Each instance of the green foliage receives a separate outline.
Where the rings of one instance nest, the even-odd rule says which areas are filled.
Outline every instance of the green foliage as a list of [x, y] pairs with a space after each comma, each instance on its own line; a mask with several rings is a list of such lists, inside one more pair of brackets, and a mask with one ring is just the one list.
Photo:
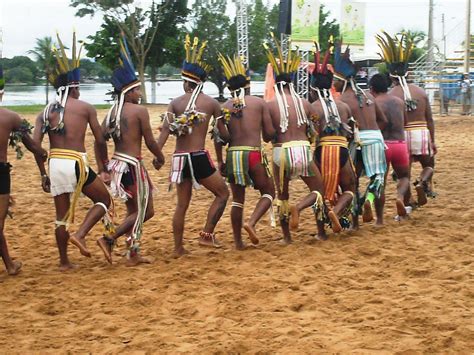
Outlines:
[[228, 16], [225, 14], [227, 1], [225, 0], [203, 0], [201, 1], [195, 1], [192, 8], [191, 25], [191, 35], [199, 37], [202, 40], [207, 40], [208, 44], [205, 56], [205, 60], [212, 68], [209, 74], [209, 80], [216, 84], [219, 90], [219, 95], [222, 100], [223, 97], [224, 83], [223, 72], [218, 59], [218, 53], [235, 53], [236, 42], [231, 42], [232, 37], [230, 33], [235, 33], [235, 27], [231, 26], [231, 22]]
[[89, 59], [81, 59], [80, 62], [81, 79], [95, 80], [103, 82], [108, 82], [110, 79], [111, 73], [110, 69], [97, 62], [95, 62]]
[[10, 59], [8, 58], [3, 58], [2, 61], [3, 68], [5, 80], [8, 83], [17, 83], [33, 85], [39, 83], [41, 78], [42, 74], [38, 67], [36, 63], [28, 57], [24, 56], [16, 56]]
[[87, 52], [88, 57], [96, 59], [95, 61], [110, 69], [114, 69], [118, 63], [119, 46], [117, 40], [120, 34], [120, 30], [117, 24], [107, 17], [104, 17], [101, 25], [101, 29], [93, 35], [88, 36], [84, 46]]
[[325, 10], [325, 6], [321, 4], [320, 8], [319, 19], [319, 44], [322, 50], [322, 51], [326, 51], [328, 47], [328, 41], [331, 35], [333, 36], [335, 40], [340, 37], [340, 29], [339, 25], [335, 19], [329, 21], [330, 12]]

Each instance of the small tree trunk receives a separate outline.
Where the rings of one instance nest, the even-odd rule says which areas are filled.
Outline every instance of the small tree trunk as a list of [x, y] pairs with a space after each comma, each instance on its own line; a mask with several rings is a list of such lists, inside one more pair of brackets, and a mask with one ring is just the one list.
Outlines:
[[139, 80], [140, 80], [142, 86], [141, 90], [142, 94], [142, 103], [146, 104], [148, 102], [147, 99], [145, 83], [145, 61], [143, 57], [140, 57], [138, 65]]
[[49, 82], [47, 78], [46, 81], [45, 95], [46, 95], [45, 101], [45, 105], [47, 105], [49, 102]]
[[155, 66], [153, 66], [152, 65], [150, 74], [151, 86], [151, 103], [156, 104], [156, 75], [157, 75], [156, 71], [157, 71]]

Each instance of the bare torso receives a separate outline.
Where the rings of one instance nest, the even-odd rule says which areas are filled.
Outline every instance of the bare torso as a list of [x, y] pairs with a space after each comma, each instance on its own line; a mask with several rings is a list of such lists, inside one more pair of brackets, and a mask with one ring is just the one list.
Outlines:
[[387, 120], [387, 124], [382, 131], [383, 136], [385, 140], [405, 140], [404, 126], [405, 124], [405, 105], [404, 101], [397, 97], [393, 95], [385, 94], [387, 93], [378, 95], [375, 99], [378, 105], [384, 113]]
[[[277, 134], [276, 143], [283, 143], [291, 141], [297, 141], [308, 140], [307, 131], [307, 124], [304, 124], [298, 127], [297, 122], [297, 117], [295, 105], [291, 97], [291, 95], [285, 92], [286, 98], [289, 105], [289, 115], [288, 119], [289, 121], [287, 130], [283, 133], [280, 126], [280, 113], [277, 101], [274, 99], [268, 103], [268, 105], [273, 124], [276, 130]], [[306, 114], [309, 120], [314, 111], [314, 109], [308, 101], [303, 99], [303, 103]]]
[[[407, 122], [420, 121], [427, 121], [426, 113], [427, 109], [427, 105], [429, 105], [427, 95], [423, 89], [413, 84], [408, 84], [409, 88], [412, 99], [417, 102], [417, 106], [416, 110], [407, 112]], [[400, 85], [396, 85], [390, 90], [389, 95], [392, 95], [404, 100], [404, 94], [402, 89]]]
[[135, 157], [141, 156], [142, 140], [142, 130], [140, 122], [140, 117], [146, 109], [145, 107], [135, 104], [126, 102], [123, 107], [120, 123], [121, 139], [114, 139], [115, 147], [116, 151]]
[[[77, 99], [72, 98], [68, 98], [65, 110], [64, 118], [65, 130], [65, 134], [59, 134], [52, 131], [48, 132], [50, 143], [50, 148], [55, 148], [68, 149], [86, 153], [85, 144], [85, 136], [91, 115], [91, 112], [96, 110], [89, 104]], [[58, 123], [60, 118], [59, 113], [50, 111], [49, 116], [50, 126], [55, 128]]]
[[[316, 113], [319, 117], [318, 132], [321, 137], [326, 135], [324, 131], [326, 124], [324, 112], [322, 105], [319, 99], [312, 103]], [[336, 105], [342, 122], [348, 125], [351, 115], [351, 111], [348, 105], [343, 102], [339, 100], [335, 100]], [[333, 135], [335, 134], [330, 134]]]
[[[205, 121], [194, 126], [191, 134], [188, 134], [177, 137], [176, 142], [176, 151], [189, 151], [187, 152], [202, 150], [205, 148], [205, 141], [210, 119], [214, 115], [220, 116], [221, 109], [219, 104], [216, 100], [201, 92], [196, 101], [196, 109], [198, 112], [205, 113], [206, 117]], [[172, 112], [177, 116], [183, 114], [191, 96], [190, 92], [183, 95], [173, 100], [170, 105]]]
[[373, 102], [367, 106], [365, 97], [362, 107], [359, 107], [359, 103], [357, 97], [352, 89], [348, 88], [340, 97], [340, 100], [348, 105], [351, 111], [354, 118], [357, 122], [360, 130], [379, 130], [379, 126], [377, 123], [377, 118], [376, 107], [374, 103], [374, 99], [371, 94], [367, 94], [369, 99]]
[[[229, 146], [245, 146], [260, 147], [261, 143], [261, 135], [264, 123], [263, 124], [264, 112], [267, 108], [264, 100], [260, 98], [251, 96], [245, 96], [246, 106], [243, 110], [241, 118], [232, 117], [227, 127], [228, 127], [230, 138]], [[232, 110], [232, 100], [228, 100], [223, 107]]]
[[10, 135], [15, 128], [15, 120], [20, 120], [17, 114], [11, 111], [6, 109], [0, 108], [0, 162], [7, 162], [7, 157], [8, 153], [7, 153]]

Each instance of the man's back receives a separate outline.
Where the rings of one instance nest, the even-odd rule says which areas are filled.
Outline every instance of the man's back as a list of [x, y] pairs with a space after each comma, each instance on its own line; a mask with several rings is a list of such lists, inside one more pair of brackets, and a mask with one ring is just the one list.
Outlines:
[[120, 139], [114, 139], [115, 147], [116, 151], [135, 157], [141, 156], [142, 130], [140, 119], [141, 116], [146, 109], [142, 106], [135, 104], [126, 102], [123, 107], [120, 123]]
[[[85, 135], [90, 118], [91, 112], [95, 110], [91, 105], [80, 100], [69, 97], [66, 104], [64, 118], [65, 132], [60, 134], [50, 131], [49, 134], [50, 144], [51, 148], [58, 148], [76, 150], [76, 151], [85, 152]], [[54, 128], [58, 125], [60, 117], [59, 112], [54, 112], [50, 108], [49, 115], [50, 127]]]
[[[267, 104], [269, 108], [272, 121], [277, 133], [276, 143], [283, 143], [296, 140], [308, 140], [307, 131], [307, 124], [303, 124], [298, 127], [297, 120], [296, 106], [290, 94], [285, 92], [286, 99], [289, 107], [288, 110], [289, 115], [288, 120], [288, 127], [286, 131], [282, 132], [280, 124], [281, 117], [277, 100], [275, 98]], [[310, 120], [313, 110], [310, 103], [306, 100], [302, 99], [304, 109], [307, 116]]]
[[9, 140], [10, 135], [14, 127], [14, 121], [16, 117], [17, 119], [17, 114], [11, 111], [6, 109], [0, 108], [0, 162], [7, 162], [7, 152]]
[[404, 101], [397, 97], [392, 95], [383, 94], [376, 97], [376, 101], [378, 105], [384, 113], [387, 119], [387, 124], [382, 131], [383, 136], [385, 140], [398, 140], [403, 141], [405, 138], [404, 130], [405, 120], [405, 106]]
[[360, 107], [359, 102], [353, 90], [348, 89], [341, 95], [340, 99], [349, 106], [350, 109], [354, 118], [357, 122], [360, 130], [378, 130], [376, 106], [374, 103], [374, 99], [371, 94], [367, 94], [368, 99], [371, 103], [367, 105], [367, 100], [364, 96], [362, 99], [362, 107]]
[[[407, 112], [407, 122], [420, 121], [426, 121], [427, 115], [427, 110], [429, 105], [428, 98], [424, 90], [416, 85], [412, 84], [408, 85], [413, 101], [414, 99], [417, 103], [417, 107], [415, 110]], [[404, 101], [404, 94], [402, 89], [400, 85], [396, 85], [390, 90], [389, 94], [397, 97]]]
[[[319, 135], [322, 136], [328, 135], [324, 131], [327, 124], [325, 114], [320, 100], [318, 100], [312, 103], [316, 113], [319, 117], [319, 126], [318, 124], [319, 131]], [[351, 111], [348, 105], [340, 100], [334, 100], [342, 123], [347, 125], [350, 117], [351, 117]], [[331, 133], [331, 135], [343, 135], [343, 129], [341, 124], [340, 132]]]
[[[252, 96], [245, 96], [246, 106], [242, 111], [242, 116], [238, 118], [232, 116], [228, 125], [228, 129], [231, 137], [230, 146], [248, 146], [259, 147], [261, 143], [261, 134], [264, 127], [264, 113], [267, 109], [265, 101], [260, 98]], [[232, 111], [232, 100], [229, 100], [225, 103], [224, 108], [228, 109]]]
[[[187, 134], [177, 137], [176, 146], [176, 151], [196, 151], [204, 149], [205, 141], [209, 123], [211, 116], [215, 115], [219, 112], [220, 116], [220, 106], [217, 101], [204, 93], [200, 93], [196, 101], [196, 111], [200, 113], [204, 113], [206, 117], [204, 121], [194, 125], [191, 134]], [[175, 120], [184, 113], [191, 97], [191, 93], [187, 93], [175, 99], [171, 103], [172, 111], [176, 116]]]

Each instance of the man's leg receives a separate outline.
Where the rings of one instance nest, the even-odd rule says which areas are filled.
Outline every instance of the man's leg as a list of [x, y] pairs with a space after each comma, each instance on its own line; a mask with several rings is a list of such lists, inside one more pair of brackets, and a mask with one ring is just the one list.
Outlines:
[[183, 247], [183, 237], [185, 216], [191, 199], [192, 193], [192, 181], [189, 179], [184, 179], [181, 183], [176, 185], [177, 193], [177, 203], [175, 211], [173, 218], [173, 230], [175, 250], [174, 249], [175, 257], [179, 257], [189, 252]]
[[429, 190], [432, 179], [434, 172], [434, 157], [426, 155], [416, 156], [418, 160], [422, 166], [422, 171], [420, 175], [418, 184], [415, 187], [417, 194], [418, 200], [418, 204], [421, 206], [427, 204], [427, 198], [426, 194]]
[[[209, 209], [205, 226], [204, 227], [203, 232], [207, 234], [213, 235], [216, 226], [221, 217], [224, 212], [229, 195], [229, 191], [224, 181], [219, 172], [216, 171], [210, 176], [199, 181], [204, 187], [214, 194], [215, 198]], [[213, 237], [200, 236], [199, 243], [205, 246], [220, 247], [219, 242]]]
[[398, 178], [397, 183], [397, 197], [396, 204], [397, 212], [398, 216], [402, 217], [406, 216], [405, 202], [409, 193], [410, 184], [409, 179], [409, 166], [392, 166]]
[[246, 230], [254, 244], [258, 244], [258, 239], [255, 228], [255, 225], [272, 206], [275, 195], [275, 188], [272, 179], [267, 174], [265, 167], [258, 163], [250, 172], [250, 175], [256, 189], [260, 190], [261, 197], [247, 223], [244, 224], [244, 229]]
[[77, 247], [78, 247], [82, 255], [90, 257], [91, 255], [86, 246], [85, 238], [87, 234], [98, 221], [106, 214], [111, 202], [110, 195], [102, 181], [97, 176], [92, 183], [84, 187], [82, 191], [86, 196], [94, 202], [94, 206], [89, 210], [83, 222], [76, 233], [73, 234], [70, 238], [70, 242]]
[[75, 265], [71, 264], [68, 258], [67, 249], [68, 247], [69, 233], [66, 229], [66, 225], [60, 223], [65, 217], [70, 205], [70, 194], [62, 194], [54, 197], [54, 201], [56, 212], [55, 235], [60, 257], [60, 270], [64, 271], [75, 268]]
[[242, 231], [243, 215], [243, 211], [245, 200], [245, 186], [243, 186], [231, 183], [230, 185], [232, 193], [233, 200], [231, 206], [231, 221], [233, 232], [235, 246], [237, 250], [245, 250], [245, 245], [242, 240], [241, 229]]
[[338, 199], [336, 204], [333, 208], [333, 211], [338, 219], [343, 216], [340, 215], [352, 204], [355, 195], [356, 177], [351, 164], [350, 160], [348, 160], [345, 165], [341, 168], [340, 173], [339, 185], [340, 185], [343, 192], [341, 196]]
[[353, 230], [358, 230], [359, 228], [359, 218], [361, 206], [360, 205], [360, 177], [362, 173], [363, 167], [362, 154], [358, 151], [356, 160], [355, 165], [356, 176], [355, 183], [355, 204], [352, 216], [353, 227], [352, 225]]
[[[301, 177], [304, 182], [307, 186], [310, 191], [310, 193], [302, 199], [299, 203], [294, 206], [291, 211], [292, 223], [293, 221], [293, 213], [297, 212], [299, 220], [299, 213], [304, 209], [313, 206], [317, 201], [318, 195], [314, 192], [319, 192], [320, 196], [319, 198], [323, 199], [324, 193], [324, 185], [322, 177], [319, 170], [316, 166], [313, 160], [310, 164], [310, 169], [314, 176]], [[316, 215], [316, 219], [318, 231], [318, 239], [327, 239], [324, 227], [324, 221], [319, 220]], [[292, 226], [296, 225], [296, 229], [298, 225], [296, 220]], [[322, 213], [323, 211], [318, 212]]]
[[275, 182], [277, 190], [278, 198], [280, 204], [278, 208], [279, 210], [279, 215], [280, 225], [282, 230], [283, 236], [283, 242], [286, 244], [290, 244], [292, 241], [291, 235], [290, 233], [289, 222], [286, 215], [289, 211], [285, 211], [285, 209], [288, 205], [289, 195], [289, 178], [284, 177], [283, 185], [283, 189], [281, 189], [280, 184], [280, 175], [279, 177], [280, 168], [277, 164], [273, 164], [273, 170]]
[[9, 201], [10, 195], [8, 194], [1, 194], [0, 197], [0, 252], [8, 274], [12, 276], [17, 275], [20, 271], [22, 264], [20, 261], [13, 261], [9, 254], [8, 247], [6, 239], [4, 235], [4, 229], [5, 221], [9, 205]]

